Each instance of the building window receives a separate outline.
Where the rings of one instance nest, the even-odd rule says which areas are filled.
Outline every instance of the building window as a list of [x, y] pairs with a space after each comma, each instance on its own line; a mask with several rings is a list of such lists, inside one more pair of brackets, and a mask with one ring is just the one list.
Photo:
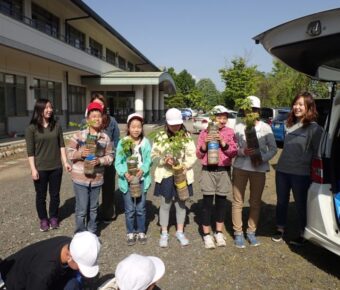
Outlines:
[[134, 112], [134, 108], [135, 94], [133, 91], [107, 91], [106, 94], [107, 106], [110, 113], [110, 115], [114, 116], [118, 122], [126, 122], [127, 116], [132, 113]]
[[91, 37], [89, 40], [90, 52], [90, 54], [95, 56], [99, 58], [102, 58], [102, 45], [93, 39]]
[[135, 69], [135, 71], [138, 72], [142, 71], [141, 70], [136, 64]]
[[66, 39], [69, 44], [79, 49], [84, 50], [85, 50], [85, 34], [68, 24], [66, 26]]
[[110, 49], [106, 48], [106, 61], [111, 64], [114, 65], [116, 65], [116, 54], [112, 51]]
[[32, 26], [43, 32], [56, 38], [58, 38], [59, 34], [59, 18], [55, 16], [54, 15], [43, 8], [33, 3], [32, 4]]
[[23, 1], [21, 0], [0, 0], [0, 12], [1, 12], [16, 19], [22, 20], [23, 18]]
[[2, 105], [6, 115], [9, 116], [27, 116], [27, 111], [26, 88], [26, 77], [18, 76], [17, 75], [0, 73], [0, 91], [3, 92], [2, 95], [1, 105]]
[[74, 114], [84, 114], [84, 113], [86, 109], [86, 88], [72, 85], [68, 85], [68, 109], [69, 113]]
[[48, 99], [50, 100], [52, 104], [54, 109], [54, 113], [57, 115], [62, 115], [62, 102], [61, 83], [39, 79], [34, 79], [34, 87], [35, 99], [39, 99], [41, 98]]
[[130, 62], [128, 62], [127, 65], [128, 71], [134, 71], [134, 65]]
[[119, 68], [124, 69], [122, 70], [126, 70], [126, 61], [123, 57], [119, 56], [118, 59], [118, 64]]

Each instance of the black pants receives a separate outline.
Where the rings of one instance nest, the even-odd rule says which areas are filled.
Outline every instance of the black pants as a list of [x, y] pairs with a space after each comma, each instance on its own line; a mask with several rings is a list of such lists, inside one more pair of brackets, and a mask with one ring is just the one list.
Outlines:
[[214, 198], [215, 196], [215, 214], [216, 222], [221, 223], [223, 223], [225, 218], [227, 206], [226, 196], [214, 195], [203, 195], [203, 201], [202, 220], [202, 224], [205, 226], [210, 226], [211, 224], [211, 220], [213, 208], [213, 204]]
[[105, 167], [104, 176], [104, 182], [102, 186], [102, 199], [101, 216], [103, 220], [110, 220], [114, 215], [114, 205], [115, 183], [115, 177], [116, 171], [113, 164], [111, 166]]
[[58, 210], [60, 202], [60, 190], [62, 178], [62, 168], [57, 168], [59, 169], [44, 171], [38, 171], [39, 175], [39, 179], [34, 182], [36, 193], [36, 206], [39, 219], [48, 219], [46, 207], [46, 202], [47, 188], [49, 188], [50, 199], [49, 210], [49, 218], [58, 218]]

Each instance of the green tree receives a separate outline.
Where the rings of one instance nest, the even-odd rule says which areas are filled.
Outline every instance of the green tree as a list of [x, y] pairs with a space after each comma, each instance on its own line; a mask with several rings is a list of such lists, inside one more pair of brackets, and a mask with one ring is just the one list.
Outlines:
[[245, 58], [240, 57], [236, 57], [231, 60], [231, 65], [219, 71], [223, 82], [225, 83], [225, 89], [223, 92], [224, 101], [226, 106], [230, 108], [234, 108], [236, 99], [243, 98], [250, 95], [254, 95], [257, 90], [259, 80], [258, 79], [258, 75], [257, 66], [248, 66]]
[[290, 106], [291, 102], [295, 96], [299, 93], [303, 91], [309, 91], [317, 97], [323, 98], [328, 96], [328, 90], [327, 83], [313, 80], [307, 76], [294, 70], [280, 61], [276, 60], [273, 63], [273, 68], [271, 73], [269, 74], [268, 79], [270, 89], [269, 90], [269, 94], [270, 104], [273, 106]]
[[176, 75], [176, 80], [175, 78], [176, 86], [177, 88], [180, 93], [187, 94], [195, 88], [195, 80], [190, 73], [186, 72], [188, 71], [184, 69], [180, 73]]
[[[204, 78], [204, 79], [199, 80], [196, 85], [196, 89], [202, 93], [203, 100], [205, 104], [211, 107], [212, 107], [219, 104], [223, 104], [223, 100], [219, 91], [217, 90], [215, 85], [212, 80], [208, 78]], [[201, 108], [199, 107], [194, 107], [197, 108]]]

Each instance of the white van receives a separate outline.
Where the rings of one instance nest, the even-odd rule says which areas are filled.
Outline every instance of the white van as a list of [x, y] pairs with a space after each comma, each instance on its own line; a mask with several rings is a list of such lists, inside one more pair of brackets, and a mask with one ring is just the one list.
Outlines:
[[332, 86], [330, 109], [324, 128], [324, 132], [319, 147], [318, 157], [313, 160], [311, 170], [312, 184], [308, 192], [307, 209], [307, 225], [305, 229], [305, 238], [335, 253], [340, 256], [340, 223], [335, 206], [334, 197], [340, 190], [340, 92], [336, 92], [337, 84], [340, 80], [340, 9], [334, 9], [310, 15], [285, 23], [262, 33], [254, 38], [256, 44], [261, 43], [268, 52], [294, 69], [308, 75], [313, 79], [331, 82]]

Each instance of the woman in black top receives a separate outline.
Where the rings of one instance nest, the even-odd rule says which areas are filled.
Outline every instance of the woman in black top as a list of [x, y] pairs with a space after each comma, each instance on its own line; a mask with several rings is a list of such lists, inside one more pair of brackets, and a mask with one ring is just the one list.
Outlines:
[[[36, 192], [36, 206], [40, 222], [40, 231], [46, 231], [50, 228], [55, 229], [59, 227], [58, 218], [58, 211], [60, 200], [60, 189], [62, 177], [62, 160], [67, 171], [71, 171], [71, 166], [67, 161], [62, 130], [61, 126], [55, 121], [51, 102], [46, 99], [40, 99], [36, 101], [32, 118], [29, 126], [26, 130], [26, 139], [28, 159]], [[50, 198], [49, 211], [49, 220], [46, 208], [46, 201], [47, 187], [49, 187]]]

